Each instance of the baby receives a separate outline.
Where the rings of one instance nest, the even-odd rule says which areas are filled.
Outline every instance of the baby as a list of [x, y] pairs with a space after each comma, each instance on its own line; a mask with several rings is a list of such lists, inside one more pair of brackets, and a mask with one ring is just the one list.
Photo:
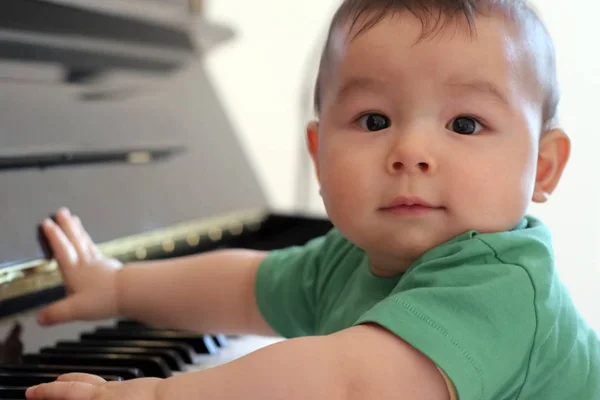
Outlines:
[[93, 375], [71, 374], [27, 390], [28, 399], [393, 399], [496, 399], [591, 400], [600, 397], [600, 343], [596, 334], [583, 322], [556, 273], [550, 235], [544, 223], [526, 213], [530, 201], [544, 203], [556, 187], [570, 155], [570, 140], [555, 124], [558, 96], [553, 45], [540, 19], [520, 0], [344, 0], [333, 19], [322, 60], [314, 99], [318, 118], [307, 126], [307, 142], [321, 187], [321, 197], [335, 229], [305, 245], [266, 253], [247, 250], [222, 250], [178, 259], [122, 264], [101, 255], [76, 216], [61, 208], [55, 222], [45, 221], [45, 229], [70, 294], [38, 314], [41, 325], [123, 316], [161, 327], [242, 334], [280, 335], [288, 339], [219, 367], [162, 380], [151, 378], [109, 383]]

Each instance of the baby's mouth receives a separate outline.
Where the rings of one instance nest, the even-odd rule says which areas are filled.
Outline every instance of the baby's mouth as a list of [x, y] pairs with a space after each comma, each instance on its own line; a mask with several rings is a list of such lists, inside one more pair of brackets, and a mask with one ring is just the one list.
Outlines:
[[406, 216], [416, 216], [425, 215], [437, 211], [443, 210], [445, 208], [433, 204], [421, 198], [414, 196], [401, 196], [396, 198], [386, 205], [380, 208], [381, 211], [395, 215]]

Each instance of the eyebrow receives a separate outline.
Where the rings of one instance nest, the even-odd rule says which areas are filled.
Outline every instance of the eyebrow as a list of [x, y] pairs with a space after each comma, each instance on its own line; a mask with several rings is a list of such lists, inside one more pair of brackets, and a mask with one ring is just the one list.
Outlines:
[[508, 98], [502, 90], [496, 85], [490, 81], [484, 80], [474, 79], [476, 80], [451, 80], [447, 82], [447, 85], [451, 87], [471, 92], [477, 92], [491, 95], [496, 98], [502, 103], [509, 108], [510, 104]]
[[362, 76], [349, 78], [345, 81], [337, 92], [335, 97], [339, 100], [349, 96], [352, 92], [357, 91], [365, 90], [375, 92], [379, 92], [383, 91], [386, 85], [383, 81], [374, 78]]
[[[484, 79], [455, 78], [447, 81], [446, 85], [453, 88], [469, 92], [476, 92], [493, 96], [505, 106], [510, 107], [510, 103], [507, 96], [496, 84]], [[387, 86], [384, 81], [375, 78], [364, 76], [357, 76], [347, 79], [342, 85], [335, 95], [338, 101], [350, 95], [352, 92], [364, 90], [375, 92], [383, 92]]]

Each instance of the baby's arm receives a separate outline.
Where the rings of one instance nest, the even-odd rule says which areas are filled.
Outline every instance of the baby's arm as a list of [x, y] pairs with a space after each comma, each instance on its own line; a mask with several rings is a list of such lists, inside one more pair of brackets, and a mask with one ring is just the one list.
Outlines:
[[[28, 398], [52, 400], [117, 399], [148, 400], [204, 398], [215, 399], [386, 399], [449, 399], [448, 389], [440, 372], [431, 361], [396, 336], [376, 325], [361, 325], [331, 335], [291, 339], [265, 348], [225, 365], [196, 373], [159, 380], [150, 378], [121, 382], [103, 382], [100, 378], [87, 375], [69, 375], [61, 377], [58, 382], [44, 384], [28, 392]], [[131, 264], [114, 272], [97, 253], [78, 220], [65, 213], [59, 213], [60, 228], [51, 224], [45, 228], [72, 291], [67, 299], [46, 315], [51, 320], [54, 311], [58, 317], [53, 320], [85, 319], [119, 310], [121, 314], [152, 324], [204, 331], [273, 333], [259, 313], [254, 292], [256, 270], [266, 254], [242, 250], [216, 252], [179, 259]], [[118, 298], [118, 307], [104, 309], [113, 296]]]
[[266, 399], [305, 400], [368, 400], [372, 399], [417, 400], [446, 400], [450, 398], [448, 389], [440, 372], [430, 360], [394, 335], [376, 325], [362, 325], [328, 336], [292, 339], [269, 346], [230, 363], [200, 372], [181, 375], [163, 380], [148, 379], [103, 383], [97, 377], [81, 375], [63, 378], [62, 382], [43, 384], [27, 392], [28, 399], [63, 400], [105, 400], [126, 398], [132, 400], [177, 400], [200, 399], [223, 400], [262, 400]]
[[274, 333], [262, 318], [258, 310], [254, 293], [255, 272], [267, 253], [248, 250], [227, 250], [210, 252], [192, 256], [158, 261], [149, 261], [127, 264], [123, 268], [117, 260], [106, 258], [99, 251], [83, 227], [80, 220], [65, 209], [61, 209], [56, 216], [57, 223], [47, 220], [44, 224], [44, 230], [62, 273], [68, 293], [66, 298], [47, 307], [40, 312], [39, 319], [43, 325], [52, 325], [77, 320], [93, 320], [119, 316], [123, 316], [156, 326], [200, 331], [206, 333], [250, 333], [270, 335]]
[[126, 265], [120, 272], [117, 281], [121, 314], [158, 327], [163, 326], [172, 329], [191, 330], [208, 333], [230, 333], [237, 334], [248, 333], [270, 335], [275, 335], [261, 316], [256, 305], [254, 290], [255, 274], [261, 261], [265, 258], [265, 253], [247, 250], [222, 250], [176, 259], [144, 262]]
[[333, 400], [337, 399], [352, 400], [372, 399], [449, 400], [449, 391], [441, 374], [433, 362], [396, 336], [376, 325], [361, 325], [327, 336], [292, 339], [267, 347], [229, 364], [199, 373], [179, 376], [162, 381], [158, 386], [157, 399], [177, 399], [208, 398], [216, 400], [245, 399], [282, 399], [291, 400], [320, 399]]

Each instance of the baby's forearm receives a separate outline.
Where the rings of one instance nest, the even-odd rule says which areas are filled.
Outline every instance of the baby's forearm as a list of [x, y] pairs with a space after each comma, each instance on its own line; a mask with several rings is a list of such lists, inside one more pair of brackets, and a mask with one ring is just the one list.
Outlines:
[[58, 379], [63, 382], [45, 383], [29, 389], [27, 399], [65, 400], [102, 399], [177, 400], [202, 399], [219, 400], [303, 400], [307, 399], [328, 400], [400, 399], [407, 400], [450, 400], [450, 390], [441, 372], [431, 360], [389, 331], [377, 325], [361, 325], [325, 336], [309, 337], [288, 340], [264, 348], [232, 362], [199, 372], [180, 375], [163, 380], [151, 378], [136, 379], [122, 383], [106, 382], [101, 378], [83, 374], [70, 374]]
[[344, 366], [349, 364], [341, 359], [343, 357], [338, 348], [329, 337], [307, 337], [284, 341], [267, 347], [225, 365], [195, 373], [181, 375], [161, 381], [158, 388], [157, 400], [186, 400], [191, 399], [236, 400], [242, 399], [249, 400], [280, 399], [291, 400], [322, 399], [326, 400], [351, 399], [349, 391], [350, 383]]
[[260, 262], [265, 258], [265, 253], [247, 250], [221, 250], [182, 258], [126, 264], [124, 268], [119, 271], [117, 281], [119, 310], [121, 315], [156, 326], [177, 329], [201, 331], [205, 333], [238, 333], [273, 334], [260, 316], [256, 306], [254, 291], [255, 274]]

